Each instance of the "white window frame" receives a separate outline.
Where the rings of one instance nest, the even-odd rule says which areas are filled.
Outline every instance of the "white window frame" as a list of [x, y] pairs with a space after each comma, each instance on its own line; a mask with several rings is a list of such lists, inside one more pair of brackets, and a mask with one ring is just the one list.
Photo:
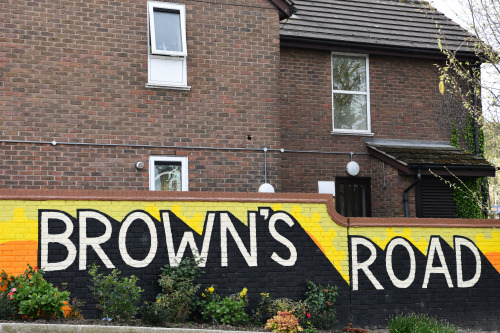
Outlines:
[[[370, 99], [369, 64], [369, 54], [346, 53], [332, 52], [331, 55], [331, 72], [332, 94], [332, 134], [357, 135], [368, 136], [372, 136], [374, 135], [371, 131]], [[358, 57], [364, 57], [366, 62], [365, 65], [366, 92], [353, 91], [337, 90], [333, 89], [333, 84], [334, 80], [333, 73], [333, 55], [349, 56]], [[362, 95], [366, 96], [366, 105], [367, 109], [366, 112], [367, 130], [361, 130], [336, 129], [334, 120], [335, 116], [335, 111], [334, 96], [336, 93], [341, 94]]]
[[188, 175], [188, 156], [149, 156], [149, 191], [155, 191], [155, 162], [174, 162], [181, 163], [181, 185], [182, 191], [188, 191], [189, 180]]
[[[153, 1], [148, 1], [147, 19], [148, 21], [147, 29], [148, 33], [148, 82], [145, 87], [152, 88], [163, 88], [179, 90], [190, 90], [191, 87], [187, 85], [187, 52], [186, 29], [186, 12], [185, 5], [181, 4]], [[154, 8], [158, 8], [175, 11], [178, 11], [180, 16], [181, 30], [182, 35], [181, 40], [182, 46], [180, 51], [157, 50], [156, 43], [154, 23]], [[159, 62], [165, 65], [172, 65], [177, 64], [177, 68], [182, 72], [178, 80], [171, 80], [171, 77], [166, 77], [159, 80], [154, 78], [153, 72], [156, 71], [153, 64], [154, 61]]]

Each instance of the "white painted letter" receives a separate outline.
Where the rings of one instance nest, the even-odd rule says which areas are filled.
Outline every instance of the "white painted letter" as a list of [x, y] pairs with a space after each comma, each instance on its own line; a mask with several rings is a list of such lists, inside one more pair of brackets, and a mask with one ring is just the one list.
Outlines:
[[[482, 270], [480, 253], [474, 243], [468, 239], [461, 237], [455, 237], [454, 242], [455, 240], [456, 263], [457, 275], [457, 288], [469, 288], [474, 286], [478, 282], [481, 275], [481, 268]], [[462, 260], [461, 255], [461, 251], [462, 245], [470, 249], [474, 255], [476, 262], [476, 268], [475, 275], [470, 280], [466, 281], [463, 280]]]
[[288, 248], [290, 252], [290, 256], [288, 259], [284, 259], [279, 256], [274, 252], [271, 257], [273, 260], [283, 266], [292, 266], [296, 263], [297, 259], [297, 252], [295, 246], [286, 238], [277, 232], [275, 225], [278, 220], [282, 220], [290, 227], [294, 226], [294, 222], [287, 214], [279, 212], [281, 213], [276, 213], [271, 216], [269, 223], [269, 230], [272, 237], [279, 242], [284, 245]]
[[[79, 246], [79, 270], [86, 270], [87, 256], [87, 246], [91, 246], [107, 268], [113, 268], [115, 267], [99, 245], [109, 240], [112, 234], [112, 227], [110, 221], [103, 215], [98, 212], [85, 210], [79, 212], [78, 216], [79, 224], [80, 241]], [[87, 237], [87, 221], [88, 217], [94, 219], [104, 224], [106, 229], [104, 234], [102, 236], [90, 238]]]
[[199, 252], [194, 237], [193, 232], [189, 231], [184, 232], [183, 237], [179, 246], [177, 254], [174, 248], [172, 231], [168, 212], [162, 212], [162, 219], [164, 226], [165, 233], [170, 266], [178, 266], [182, 259], [187, 246], [189, 243], [193, 257], [197, 260], [201, 260], [198, 267], [205, 267], [208, 256], [209, 245], [211, 240], [211, 236], [213, 228], [215, 213], [209, 213], [207, 217], [206, 226], [204, 232], [204, 237], [201, 255]]
[[[358, 290], [358, 271], [362, 270], [377, 290], [381, 290], [385, 289], [382, 286], [369, 269], [369, 266], [375, 262], [376, 258], [376, 249], [374, 245], [368, 240], [361, 237], [356, 237], [351, 237], [352, 269], [352, 284], [353, 290]], [[358, 245], [362, 245], [369, 249], [371, 253], [369, 258], [365, 262], [361, 263], [358, 262], [358, 253], [357, 249]]]
[[220, 213], [221, 243], [221, 266], [224, 267], [228, 266], [227, 247], [227, 232], [229, 231], [236, 243], [240, 252], [243, 256], [247, 263], [249, 267], [257, 266], [257, 254], [256, 231], [256, 213], [249, 213], [248, 221], [250, 234], [250, 252], [246, 249], [241, 239], [237, 233], [235, 228], [228, 214], [226, 213]]
[[[416, 262], [415, 255], [413, 249], [409, 243], [405, 239], [401, 238], [396, 238], [391, 240], [386, 249], [386, 269], [392, 283], [398, 288], [408, 288], [413, 282], [415, 278], [416, 270]], [[410, 259], [410, 268], [408, 277], [404, 280], [398, 279], [394, 273], [392, 259], [393, 249], [398, 245], [403, 246], [407, 251], [409, 255]]]
[[[41, 267], [45, 272], [52, 271], [63, 270], [69, 267], [74, 261], [77, 255], [76, 247], [69, 239], [73, 231], [74, 227], [70, 218], [62, 212], [48, 211], [42, 211], [40, 218], [41, 231], [40, 236], [41, 237], [40, 244], [40, 253]], [[57, 243], [65, 246], [68, 252], [66, 259], [60, 262], [52, 263], [48, 263], [48, 247], [49, 243]], [[63, 222], [66, 226], [66, 230], [61, 234], [49, 234], [48, 222], [52, 219], [56, 219]]]
[[[147, 266], [151, 263], [155, 256], [157, 251], [158, 243], [156, 228], [154, 222], [149, 215], [143, 212], [137, 211], [127, 216], [123, 222], [119, 234], [119, 247], [120, 253], [124, 262], [130, 266], [137, 268], [142, 268]], [[149, 251], [147, 256], [142, 260], [135, 260], [128, 254], [126, 246], [126, 237], [128, 229], [134, 220], [141, 220], [145, 222], [149, 230], [151, 242]]]
[[[444, 256], [439, 239], [438, 237], [431, 237], [431, 239], [428, 251], [426, 269], [422, 288], [426, 289], [429, 281], [430, 274], [444, 274], [449, 288], [453, 288], [453, 284], [451, 278]], [[433, 267], [434, 256], [437, 251], [439, 259], [441, 263], [441, 266]]]

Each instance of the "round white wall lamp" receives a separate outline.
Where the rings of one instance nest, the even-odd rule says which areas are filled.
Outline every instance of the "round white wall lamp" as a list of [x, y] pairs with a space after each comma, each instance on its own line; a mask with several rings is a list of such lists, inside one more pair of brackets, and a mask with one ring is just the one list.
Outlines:
[[144, 163], [140, 161], [136, 163], [135, 166], [136, 169], [140, 170], [144, 168]]
[[346, 168], [347, 173], [351, 176], [356, 176], [359, 174], [360, 168], [360, 167], [358, 163], [354, 161], [351, 161], [347, 163]]
[[275, 192], [274, 188], [271, 184], [267, 183], [265, 183], [261, 185], [258, 190], [259, 193], [273, 193]]

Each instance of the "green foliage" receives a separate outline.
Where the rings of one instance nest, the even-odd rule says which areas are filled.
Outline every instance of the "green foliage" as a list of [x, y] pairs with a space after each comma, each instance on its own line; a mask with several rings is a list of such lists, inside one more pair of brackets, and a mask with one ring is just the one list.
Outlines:
[[6, 320], [13, 319], [16, 313], [16, 309], [13, 303], [10, 299], [6, 294], [2, 294], [1, 296], [0, 294], [0, 320]]
[[456, 215], [458, 218], [481, 219], [489, 217], [483, 208], [484, 200], [483, 189], [487, 188], [487, 181], [481, 177], [461, 177], [460, 181], [456, 181], [454, 185], [454, 198], [456, 205]]
[[185, 281], [191, 281], [194, 283], [196, 280], [203, 272], [199, 267], [199, 265], [202, 261], [202, 259], [198, 260], [191, 258], [185, 258], [180, 262], [178, 266], [165, 265], [161, 269], [161, 276], [168, 276], [172, 279], [174, 284], [174, 288], [176, 288], [176, 284], [181, 283]]
[[13, 305], [17, 308], [17, 313], [35, 319], [41, 318], [48, 319], [59, 318], [64, 317], [64, 312], [62, 308], [69, 299], [70, 292], [64, 291], [60, 291], [50, 283], [43, 278], [43, 271], [29, 265], [25, 272], [17, 276], [8, 276], [3, 270], [0, 275], [1, 281], [0, 286], [5, 287], [4, 296], [8, 297]]
[[324, 287], [320, 284], [317, 285], [309, 280], [307, 284], [308, 291], [306, 293], [306, 298], [305, 302], [308, 306], [307, 321], [311, 324], [309, 325], [319, 329], [330, 329], [336, 324], [336, 312], [334, 308], [335, 303], [338, 296], [338, 288], [329, 286]]
[[169, 312], [167, 308], [158, 302], [145, 302], [141, 308], [140, 313], [144, 322], [150, 325], [155, 326], [161, 326], [165, 325], [168, 321]]
[[272, 318], [268, 320], [265, 326], [265, 329], [270, 330], [277, 333], [295, 333], [298, 331], [303, 331], [302, 327], [299, 324], [299, 320], [295, 317], [291, 311], [285, 311], [278, 311], [276, 315]]
[[457, 329], [448, 323], [446, 322], [441, 322], [424, 314], [417, 314], [405, 315], [401, 314], [396, 316], [389, 319], [388, 323], [389, 333], [427, 333], [431, 332], [436, 333], [458, 333]]
[[255, 312], [253, 316], [253, 321], [256, 323], [264, 323], [273, 316], [273, 314], [271, 310], [271, 298], [269, 293], [265, 292], [264, 292], [260, 294], [261, 297], [258, 304]]
[[174, 266], [166, 265], [162, 268], [162, 272], [158, 281], [162, 291], [157, 298], [158, 305], [164, 308], [162, 311], [166, 317], [167, 321], [176, 323], [185, 321], [192, 312], [195, 305], [195, 295], [200, 286], [194, 283], [201, 273], [201, 271], [198, 266], [199, 261], [189, 258], [182, 260], [178, 266]]
[[[456, 217], [460, 218], [479, 219], [488, 218], [489, 210], [489, 201], [488, 182], [486, 177], [456, 177], [450, 184], [453, 190], [453, 194], [456, 207]], [[468, 151], [473, 154], [476, 154], [475, 147], [475, 122], [474, 117], [470, 116], [462, 134], [465, 141], [468, 146]], [[484, 158], [484, 146], [485, 148], [484, 132], [480, 128], [478, 134], [479, 150], [478, 155]], [[453, 125], [450, 141], [452, 145], [459, 148], [460, 134], [458, 130]]]
[[111, 273], [107, 275], [98, 272], [99, 266], [94, 264], [89, 267], [89, 274], [91, 278], [92, 285], [90, 287], [97, 302], [97, 307], [102, 311], [104, 316], [118, 320], [128, 319], [134, 316], [137, 311], [137, 304], [139, 301], [143, 290], [136, 285], [138, 278], [133, 275], [130, 277], [120, 277], [121, 272], [114, 268]]
[[307, 312], [307, 305], [302, 301], [297, 302], [292, 300], [288, 298], [280, 298], [272, 300], [269, 293], [261, 293], [261, 299], [259, 302], [256, 312], [254, 316], [254, 321], [263, 323], [274, 316], [280, 311], [282, 312], [286, 311], [291, 312], [294, 316], [300, 320], [302, 320]]
[[368, 333], [368, 331], [369, 330], [360, 328], [354, 327], [352, 327], [352, 323], [350, 323], [341, 331], [349, 333]]
[[212, 320], [218, 323], [235, 325], [235, 326], [247, 323], [249, 318], [245, 310], [248, 305], [247, 290], [245, 287], [239, 294], [235, 294], [221, 298], [215, 291], [214, 287], [212, 286], [206, 289], [202, 296], [203, 297], [200, 303], [200, 310], [202, 315], [205, 320]]

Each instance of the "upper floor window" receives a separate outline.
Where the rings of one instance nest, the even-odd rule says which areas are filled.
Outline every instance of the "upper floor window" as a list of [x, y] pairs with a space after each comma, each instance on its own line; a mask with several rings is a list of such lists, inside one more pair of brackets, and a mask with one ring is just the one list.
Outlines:
[[150, 156], [149, 166], [150, 180], [150, 191], [188, 191], [188, 157], [168, 156]]
[[343, 54], [334, 54], [332, 56], [332, 92], [333, 114], [333, 133], [356, 134], [371, 134], [370, 116], [369, 75], [369, 67], [368, 56], [363, 55]]
[[186, 32], [185, 5], [161, 2], [156, 2], [150, 1], [148, 5], [149, 51], [148, 62], [148, 86], [159, 86], [168, 87], [174, 89], [190, 89], [187, 85], [187, 74], [186, 59], [187, 55]]

